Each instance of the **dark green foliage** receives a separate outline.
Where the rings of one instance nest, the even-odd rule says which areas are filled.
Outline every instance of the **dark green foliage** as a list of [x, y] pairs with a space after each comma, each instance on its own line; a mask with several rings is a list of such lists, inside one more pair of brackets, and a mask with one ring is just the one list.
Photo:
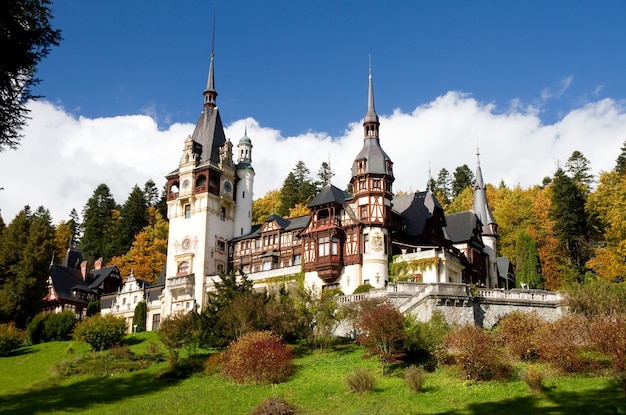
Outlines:
[[32, 345], [42, 343], [40, 342], [45, 342], [44, 337], [44, 326], [46, 315], [40, 313], [35, 316], [30, 322], [26, 328], [26, 338], [28, 343]]
[[106, 316], [97, 315], [87, 318], [76, 325], [73, 334], [74, 340], [87, 343], [96, 351], [101, 351], [107, 349], [121, 341], [125, 337], [127, 330], [125, 319], [121, 317], [116, 317], [108, 313]]
[[141, 332], [146, 331], [146, 326], [147, 306], [145, 301], [141, 301], [136, 305], [134, 313], [133, 322], [133, 330], [137, 332]]
[[587, 243], [587, 238], [590, 230], [585, 209], [586, 198], [585, 191], [571, 178], [564, 174], [563, 169], [557, 169], [552, 184], [550, 217], [554, 220], [554, 232], [564, 256], [563, 261], [560, 265], [565, 277], [572, 282], [572, 278], [579, 279], [584, 273], [584, 266], [589, 257], [589, 249]]
[[43, 322], [43, 335], [41, 339], [43, 342], [54, 341], [64, 341], [70, 339], [74, 328], [78, 321], [73, 312], [71, 311], [66, 311], [56, 314], [51, 314], [47, 315]]
[[83, 235], [81, 241], [82, 252], [84, 257], [92, 261], [100, 257], [107, 261], [115, 255], [115, 247], [117, 227], [117, 222], [116, 211], [118, 207], [113, 197], [109, 188], [106, 184], [100, 184], [94, 191], [93, 195], [87, 202], [83, 210], [83, 224], [82, 222]]
[[332, 178], [335, 174], [333, 173], [329, 162], [322, 162], [318, 175], [319, 180], [316, 184], [319, 190], [323, 189], [331, 184]]
[[435, 311], [430, 321], [426, 322], [417, 321], [412, 315], [406, 318], [404, 327], [405, 335], [404, 348], [407, 358], [424, 362], [429, 370], [433, 370], [437, 364], [437, 360], [440, 356], [445, 336], [450, 332], [451, 328], [440, 311]]
[[178, 313], [169, 315], [168, 317], [161, 321], [158, 332], [158, 336], [170, 354], [170, 365], [175, 364], [178, 360], [180, 349], [185, 348], [192, 350], [198, 345], [199, 339], [198, 335], [199, 327], [199, 316], [194, 312], [188, 313]]
[[135, 185], [121, 209], [117, 236], [116, 251], [112, 254], [115, 256], [122, 255], [129, 250], [137, 233], [141, 232], [144, 227], [148, 225], [148, 216], [147, 211], [148, 205], [146, 198], [142, 189]]
[[3, 324], [5, 323], [0, 323], [0, 356], [6, 356], [19, 347], [20, 347], [24, 339], [24, 333], [17, 329], [13, 323]]
[[516, 252], [516, 260], [515, 264], [516, 278], [516, 283], [519, 288], [521, 283], [527, 283], [529, 288], [538, 289], [543, 289], [543, 281], [541, 271], [541, 265], [539, 256], [535, 242], [527, 232], [522, 230], [518, 235], [515, 246]]
[[376, 380], [375, 376], [371, 372], [366, 369], [362, 368], [354, 368], [344, 379], [349, 391], [354, 392], [360, 394], [368, 393], [374, 390], [376, 384]]
[[[447, 169], [442, 168], [439, 173], [436, 182], [436, 189], [441, 197], [446, 200], [440, 201], [443, 203], [449, 203], [452, 196], [452, 180], [449, 173]], [[432, 192], [435, 193], [435, 191]]]
[[261, 331], [245, 334], [236, 341], [230, 344], [224, 356], [222, 367], [223, 373], [232, 380], [238, 383], [273, 384], [287, 381], [293, 372], [292, 355], [288, 347], [278, 335], [268, 331]]
[[99, 300], [95, 301], [92, 301], [88, 304], [86, 312], [86, 317], [90, 317], [99, 313], [101, 309], [100, 302]]
[[622, 146], [621, 151], [621, 152], [617, 159], [616, 160], [616, 166], [615, 168], [616, 172], [622, 175], [626, 174], [626, 142], [625, 140]]
[[30, 208], [26, 207], [13, 220], [0, 236], [0, 322], [14, 321], [17, 326], [21, 328], [25, 327], [30, 318], [34, 317], [41, 309], [41, 300], [46, 292], [46, 284], [49, 266], [54, 250], [54, 232], [49, 212], [41, 206], [36, 212], [31, 213]]
[[41, 81], [36, 77], [37, 66], [42, 59], [47, 56], [52, 46], [57, 46], [62, 38], [59, 30], [53, 30], [49, 22], [52, 18], [50, 0], [5, 0], [0, 3], [0, 48], [2, 55], [0, 62], [0, 153], [6, 148], [16, 148], [22, 136], [21, 131], [28, 117], [29, 111], [25, 104], [29, 101], [40, 97], [32, 94], [31, 88]]
[[289, 214], [289, 210], [299, 204], [306, 204], [312, 200], [316, 193], [317, 189], [310, 176], [310, 172], [303, 161], [299, 161], [291, 172], [287, 176], [280, 191], [280, 205], [277, 214], [286, 218]]
[[295, 296], [292, 297], [284, 285], [280, 289], [278, 295], [271, 297], [264, 308], [264, 319], [267, 329], [279, 335], [288, 343], [292, 343], [307, 338], [309, 330], [308, 324], [303, 315], [299, 311]]
[[574, 151], [566, 163], [565, 167], [567, 171], [569, 176], [578, 184], [587, 188], [593, 181], [593, 175], [589, 173], [590, 169], [590, 162], [582, 153], [578, 151]]
[[454, 178], [452, 184], [452, 197], [455, 198], [464, 190], [468, 187], [473, 185], [474, 179], [474, 175], [471, 170], [467, 165], [463, 165], [456, 168], [454, 174]]
[[354, 290], [353, 294], [356, 294], [368, 292], [374, 287], [370, 284], [361, 284]]

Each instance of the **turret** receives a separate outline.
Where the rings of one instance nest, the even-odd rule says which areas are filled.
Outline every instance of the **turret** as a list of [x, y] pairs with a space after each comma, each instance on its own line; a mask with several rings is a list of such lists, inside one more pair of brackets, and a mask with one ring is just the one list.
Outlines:
[[243, 136], [239, 141], [237, 148], [238, 158], [236, 168], [237, 183], [236, 188], [236, 208], [234, 228], [233, 234], [235, 237], [245, 235], [251, 232], [251, 219], [254, 177], [255, 173], [252, 167], [252, 143], [250, 139], [247, 135], [247, 127]]

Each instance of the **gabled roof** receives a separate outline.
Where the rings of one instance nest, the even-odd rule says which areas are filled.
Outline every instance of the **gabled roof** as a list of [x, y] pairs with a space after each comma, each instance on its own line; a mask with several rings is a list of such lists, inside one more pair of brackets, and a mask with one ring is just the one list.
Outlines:
[[107, 266], [97, 270], [93, 270], [89, 272], [93, 279], [89, 286], [92, 289], [97, 287], [104, 282], [104, 280], [113, 274], [119, 275], [119, 271], [115, 265], [111, 266]]
[[77, 250], [72, 248], [68, 248], [65, 256], [62, 262], [61, 266], [72, 268], [79, 269], [81, 264], [83, 260], [82, 253]]
[[481, 226], [479, 220], [475, 213], [471, 211], [467, 211], [454, 214], [446, 215], [446, 226], [444, 229], [446, 236], [451, 242], [456, 243], [470, 241], [473, 237], [477, 226]]
[[443, 212], [443, 209], [432, 192], [428, 191], [424, 191], [404, 196], [396, 197], [392, 200], [392, 209], [403, 218], [405, 226], [404, 231], [408, 236], [418, 236], [422, 234], [428, 220], [432, 218], [436, 210]]
[[50, 268], [50, 277], [55, 292], [59, 299], [77, 301], [86, 303], [86, 301], [80, 300], [72, 296], [72, 290], [79, 290], [88, 292], [92, 292], [88, 285], [83, 281], [81, 272], [79, 270], [62, 266], [61, 265], [53, 264]]
[[202, 163], [209, 161], [215, 163], [219, 163], [219, 147], [226, 143], [226, 139], [220, 115], [217, 107], [205, 107], [201, 113], [193, 133], [191, 139], [202, 146], [202, 151], [199, 162]]
[[[281, 217], [277, 215], [271, 214], [264, 222], [272, 221], [276, 221], [279, 225], [283, 232], [289, 232], [302, 229], [306, 227], [310, 220], [310, 215], [302, 216], [290, 219], [286, 219]], [[236, 238], [232, 238], [231, 242], [250, 239], [255, 239], [261, 235], [261, 229], [262, 225], [254, 225], [250, 233]]]
[[344, 204], [344, 202], [352, 197], [350, 194], [342, 190], [331, 184], [330, 185], [322, 189], [311, 201], [307, 206], [310, 208], [327, 204], [333, 203]]
[[498, 257], [497, 259], [496, 257], [496, 262], [498, 271], [498, 275], [504, 278], [508, 278], [509, 272], [513, 273], [513, 266], [508, 257]]
[[285, 229], [289, 224], [289, 220], [285, 219], [280, 216], [273, 214], [272, 214], [265, 219], [264, 223], [271, 222], [276, 222], [281, 229]]

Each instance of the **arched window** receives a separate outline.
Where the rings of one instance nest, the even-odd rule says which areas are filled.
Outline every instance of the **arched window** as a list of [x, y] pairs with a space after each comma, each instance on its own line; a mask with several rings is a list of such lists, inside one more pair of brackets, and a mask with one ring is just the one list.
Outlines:
[[178, 271], [177, 273], [181, 275], [187, 275], [189, 272], [189, 262], [187, 261], [181, 261], [178, 266]]

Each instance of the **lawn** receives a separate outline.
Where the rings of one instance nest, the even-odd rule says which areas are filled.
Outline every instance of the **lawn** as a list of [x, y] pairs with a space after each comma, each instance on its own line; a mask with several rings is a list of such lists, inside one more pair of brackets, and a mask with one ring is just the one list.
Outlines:
[[[289, 382], [277, 385], [247, 386], [233, 384], [216, 375], [198, 375], [182, 380], [160, 380], [155, 376], [166, 368], [166, 362], [159, 363], [141, 371], [101, 377], [86, 376], [61, 378], [51, 373], [51, 369], [59, 362], [87, 352], [87, 346], [70, 342], [54, 342], [21, 349], [10, 357], [0, 358], [0, 414], [139, 414], [148, 413], [171, 414], [246, 414], [267, 397], [280, 397], [297, 406], [302, 414], [516, 414], [579, 414], [583, 413], [606, 414], [626, 413], [626, 401], [621, 391], [611, 379], [599, 377], [551, 377], [546, 380], [546, 391], [540, 396], [529, 394], [527, 385], [521, 381], [501, 382], [464, 382], [450, 369], [440, 369], [428, 375], [423, 394], [411, 394], [402, 379], [401, 368], [383, 378], [374, 359], [362, 359], [359, 347], [349, 345], [324, 353], [317, 351], [296, 358], [296, 372]], [[376, 391], [362, 395], [347, 392], [343, 377], [355, 367], [365, 367], [377, 375]], [[133, 351], [140, 352], [157, 339], [153, 332], [131, 335], [127, 341]]]

